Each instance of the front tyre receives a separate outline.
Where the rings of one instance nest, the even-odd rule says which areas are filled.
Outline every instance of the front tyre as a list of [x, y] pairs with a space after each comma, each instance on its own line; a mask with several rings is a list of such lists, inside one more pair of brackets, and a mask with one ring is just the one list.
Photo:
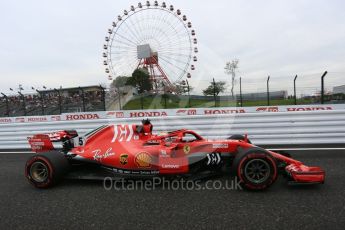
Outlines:
[[263, 190], [267, 188], [271, 185], [276, 181], [278, 172], [277, 171], [277, 167], [276, 163], [274, 159], [270, 154], [263, 150], [258, 148], [252, 148], [245, 152], [240, 153], [235, 157], [234, 164], [234, 168], [242, 186], [247, 189], [252, 190]]
[[68, 172], [69, 168], [69, 163], [63, 154], [57, 151], [53, 151], [51, 152], [41, 153], [33, 156], [28, 159], [25, 166], [25, 175], [31, 184], [38, 188], [47, 188], [52, 186], [62, 179], [64, 175]]

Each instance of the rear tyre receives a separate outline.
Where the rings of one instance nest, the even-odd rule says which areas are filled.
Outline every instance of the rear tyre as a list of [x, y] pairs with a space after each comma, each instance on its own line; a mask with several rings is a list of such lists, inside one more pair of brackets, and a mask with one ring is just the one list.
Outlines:
[[54, 185], [62, 179], [64, 175], [68, 172], [70, 166], [68, 161], [62, 153], [57, 151], [53, 151], [51, 152], [41, 153], [33, 156], [28, 159], [25, 166], [25, 175], [31, 184], [38, 188], [48, 188]]
[[[244, 136], [239, 134], [236, 134], [231, 136], [227, 139], [236, 140], [243, 140], [244, 142], [245, 138]], [[251, 145], [251, 142], [248, 138], [247, 140], [249, 144], [250, 143]]]
[[277, 166], [275, 160], [269, 153], [262, 149], [258, 148], [252, 148], [244, 152], [237, 154], [234, 160], [233, 167], [240, 182], [243, 187], [250, 190], [264, 190], [270, 186], [276, 181], [278, 173]]

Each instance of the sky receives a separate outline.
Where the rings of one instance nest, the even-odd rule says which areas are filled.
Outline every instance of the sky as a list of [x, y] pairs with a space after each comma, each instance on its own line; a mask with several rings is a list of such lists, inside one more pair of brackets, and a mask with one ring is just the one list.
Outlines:
[[[194, 0], [172, 0], [165, 3], [172, 4], [183, 12], [193, 24], [198, 40], [198, 61], [190, 82], [194, 89], [194, 93], [200, 93], [213, 78], [230, 82], [224, 71], [225, 62], [239, 58], [239, 66], [235, 88], [238, 92], [238, 78], [242, 77], [242, 87], [244, 92], [257, 92], [266, 90], [266, 77], [270, 75], [270, 90], [286, 89], [291, 93], [294, 75], [298, 75], [297, 85], [299, 94], [308, 93], [318, 90], [320, 86], [320, 77], [327, 69], [326, 86], [330, 91], [334, 85], [345, 85], [345, 13], [345, 1], [339, 0], [267, 0], [263, 1], [223, 0], [206, 1]], [[40, 0], [20, 0], [4, 1], [0, 2], [0, 68], [0, 92], [11, 94], [10, 88], [18, 88], [18, 84], [22, 84], [25, 92], [29, 93], [32, 86], [40, 90], [44, 84], [48, 88], [85, 86], [109, 83], [103, 65], [102, 51], [105, 36], [114, 18], [132, 5], [137, 5], [138, 1], [128, 0], [72, 0], [46, 1]]]

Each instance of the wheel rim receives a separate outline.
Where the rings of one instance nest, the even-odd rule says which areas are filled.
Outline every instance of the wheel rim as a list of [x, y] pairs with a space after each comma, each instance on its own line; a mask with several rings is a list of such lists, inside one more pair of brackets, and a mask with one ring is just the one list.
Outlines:
[[32, 179], [36, 182], [40, 183], [45, 181], [48, 177], [48, 173], [49, 173], [47, 165], [42, 162], [38, 161], [32, 164], [30, 168], [30, 175]]
[[269, 165], [268, 162], [262, 159], [251, 159], [246, 165], [244, 171], [245, 176], [247, 179], [248, 180], [253, 183], [258, 184], [265, 182], [269, 177], [270, 173], [271, 170]]

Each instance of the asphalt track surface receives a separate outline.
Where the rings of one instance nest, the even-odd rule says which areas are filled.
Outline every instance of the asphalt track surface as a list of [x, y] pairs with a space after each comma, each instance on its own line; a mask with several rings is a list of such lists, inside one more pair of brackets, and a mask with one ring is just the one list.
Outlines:
[[[345, 150], [333, 150], [331, 151], [292, 151], [293, 157], [307, 164], [321, 166], [326, 170], [326, 183], [322, 185], [306, 186], [288, 186], [282, 177], [269, 189], [262, 192], [253, 192], [237, 190], [195, 190], [190, 191], [182, 190], [169, 190], [159, 187], [152, 191], [139, 190], [129, 191], [112, 189], [108, 191], [104, 189], [102, 182], [96, 181], [65, 180], [56, 187], [45, 190], [36, 189], [27, 182], [23, 175], [24, 164], [30, 153], [22, 153], [0, 154], [0, 229], [327, 229], [344, 229], [345, 223]], [[228, 178], [221, 178], [222, 182]]]

